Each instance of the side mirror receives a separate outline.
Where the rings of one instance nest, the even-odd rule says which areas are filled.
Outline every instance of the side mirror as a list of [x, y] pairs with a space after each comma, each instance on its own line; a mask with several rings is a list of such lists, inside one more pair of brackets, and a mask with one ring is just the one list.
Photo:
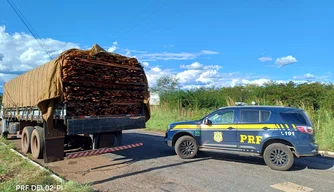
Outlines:
[[211, 121], [207, 118], [206, 117], [203, 121], [203, 124], [208, 125], [212, 125], [212, 121]]

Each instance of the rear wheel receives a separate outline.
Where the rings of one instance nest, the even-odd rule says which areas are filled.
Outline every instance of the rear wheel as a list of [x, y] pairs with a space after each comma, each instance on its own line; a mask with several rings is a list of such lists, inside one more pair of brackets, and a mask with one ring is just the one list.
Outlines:
[[21, 146], [23, 154], [26, 154], [30, 152], [31, 151], [31, 147], [30, 142], [31, 144], [31, 139], [32, 133], [34, 129], [35, 128], [31, 126], [27, 126], [26, 128], [25, 126], [22, 132], [21, 142]]
[[285, 145], [281, 143], [274, 143], [272, 144], [271, 144], [265, 149], [264, 154], [264, 160], [265, 162], [271, 169], [281, 171], [285, 171], [291, 168], [294, 162], [294, 156], [291, 150]]
[[33, 158], [40, 159], [43, 157], [44, 141], [44, 129], [39, 127], [36, 127], [32, 133], [31, 140], [31, 151]]
[[183, 159], [189, 159], [194, 158], [198, 151], [198, 147], [196, 141], [193, 137], [189, 136], [182, 136], [176, 141], [175, 146], [175, 150], [178, 156], [179, 156]]

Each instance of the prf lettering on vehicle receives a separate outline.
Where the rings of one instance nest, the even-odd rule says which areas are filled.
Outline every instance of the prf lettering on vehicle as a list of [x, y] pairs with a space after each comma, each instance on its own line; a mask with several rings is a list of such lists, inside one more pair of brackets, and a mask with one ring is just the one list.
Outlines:
[[246, 135], [240, 134], [240, 142], [243, 143], [248, 142], [246, 143], [253, 144], [260, 144], [261, 140], [262, 140], [262, 136]]

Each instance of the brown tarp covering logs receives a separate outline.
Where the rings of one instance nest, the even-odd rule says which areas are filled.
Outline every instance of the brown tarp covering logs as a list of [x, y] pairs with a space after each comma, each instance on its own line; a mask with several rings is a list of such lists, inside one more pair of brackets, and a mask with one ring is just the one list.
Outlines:
[[3, 100], [5, 108], [16, 107], [21, 107], [38, 106], [41, 110], [45, 119], [51, 116], [54, 107], [54, 103], [61, 102], [66, 103], [67, 112], [67, 116], [93, 116], [112, 115], [139, 114], [144, 107], [147, 121], [150, 117], [148, 83], [142, 66], [138, 63], [137, 59], [127, 57], [117, 54], [107, 52], [95, 44], [91, 50], [83, 50], [73, 49], [65, 51], [56, 59], [22, 75], [6, 83], [4, 87], [4, 96]]

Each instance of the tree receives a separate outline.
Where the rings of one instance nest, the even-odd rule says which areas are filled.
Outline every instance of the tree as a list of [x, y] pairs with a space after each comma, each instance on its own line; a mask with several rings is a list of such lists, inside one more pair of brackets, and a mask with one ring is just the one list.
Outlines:
[[151, 91], [159, 94], [159, 95], [163, 93], [169, 93], [178, 90], [180, 86], [179, 84], [179, 80], [175, 77], [166, 75], [165, 76], [161, 76], [156, 82], [156, 86], [155, 84], [151, 89]]

